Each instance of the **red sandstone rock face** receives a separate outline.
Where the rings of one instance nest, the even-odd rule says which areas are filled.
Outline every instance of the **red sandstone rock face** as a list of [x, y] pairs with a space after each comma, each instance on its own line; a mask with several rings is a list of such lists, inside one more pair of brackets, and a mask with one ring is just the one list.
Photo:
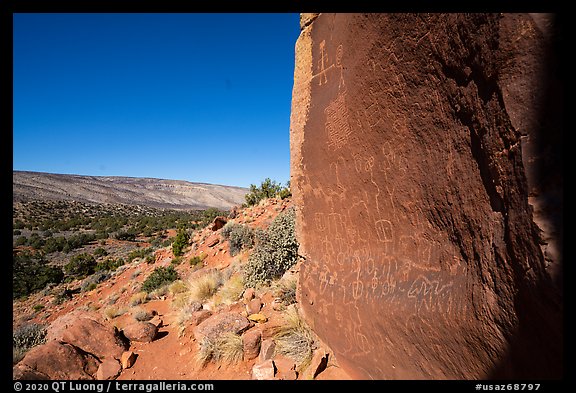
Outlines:
[[[541, 248], [541, 230], [551, 239], [561, 239], [561, 228], [538, 228], [529, 199], [548, 183], [561, 190], [561, 180], [550, 183], [527, 179], [526, 162], [546, 161], [545, 148], [537, 155], [522, 148], [522, 139], [537, 140], [542, 132], [558, 134], [558, 125], [543, 131], [527, 88], [542, 87], [541, 71], [546, 37], [530, 15], [473, 15], [324, 14], [302, 18], [303, 29], [297, 43], [291, 122], [291, 185], [297, 212], [297, 228], [301, 254], [307, 258], [301, 269], [298, 297], [307, 319], [317, 334], [333, 349], [338, 360], [351, 375], [361, 378], [546, 378], [562, 376], [562, 297], [553, 279], [561, 275], [561, 256]], [[531, 69], [521, 66], [530, 58]], [[539, 209], [544, 217], [549, 210]]]

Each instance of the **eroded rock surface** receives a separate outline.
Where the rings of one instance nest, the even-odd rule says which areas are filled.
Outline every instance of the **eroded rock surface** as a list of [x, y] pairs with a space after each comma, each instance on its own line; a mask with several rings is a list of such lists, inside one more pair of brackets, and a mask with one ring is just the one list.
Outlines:
[[[562, 263], [558, 247], [563, 233], [556, 218], [545, 228], [541, 220], [562, 209], [561, 191], [562, 183], [557, 144], [561, 137], [561, 121], [543, 120], [560, 112], [545, 112], [556, 93], [553, 68], [544, 65], [554, 53], [547, 49], [554, 31], [542, 32], [548, 25], [530, 15], [477, 14], [473, 15], [323, 14], [304, 17], [297, 45], [291, 120], [291, 185], [297, 212], [297, 229], [301, 254], [307, 257], [301, 268], [298, 296], [310, 326], [331, 348], [350, 375], [361, 378], [553, 378], [562, 376], [562, 300], [558, 285]], [[546, 204], [534, 214], [534, 196]], [[544, 182], [541, 163], [553, 179]], [[523, 141], [529, 141], [531, 149], [523, 148]]]

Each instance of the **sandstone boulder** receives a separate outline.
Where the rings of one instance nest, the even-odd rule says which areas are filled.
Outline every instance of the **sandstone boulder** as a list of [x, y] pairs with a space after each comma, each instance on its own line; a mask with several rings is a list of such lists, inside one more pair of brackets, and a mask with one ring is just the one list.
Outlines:
[[87, 380], [92, 379], [98, 368], [98, 360], [93, 356], [79, 352], [74, 346], [54, 340], [51, 340], [44, 344], [32, 348], [20, 362], [14, 368], [13, 373], [14, 379], [25, 379], [33, 377], [52, 379], [55, 380]]
[[96, 320], [97, 317], [88, 313], [79, 311], [75, 311], [64, 315], [55, 320], [47, 329], [47, 341], [56, 340], [62, 342], [71, 344], [79, 348], [83, 351], [93, 355], [100, 359], [114, 358], [119, 359], [122, 353], [126, 348], [115, 327], [106, 325]]
[[224, 333], [231, 332], [236, 334], [240, 334], [250, 327], [250, 322], [243, 315], [233, 312], [226, 312], [212, 315], [197, 326], [194, 332], [195, 337], [199, 342], [205, 337], [211, 340], [215, 339]]
[[120, 373], [122, 369], [120, 364], [117, 360], [113, 359], [105, 359], [99, 366], [96, 375], [96, 380], [108, 380], [115, 379]]
[[129, 324], [122, 329], [124, 335], [128, 340], [138, 342], [152, 342], [156, 336], [158, 331], [158, 327], [150, 322], [142, 322], [136, 321]]
[[219, 216], [213, 220], [213, 222], [211, 228], [212, 231], [216, 231], [220, 229], [227, 223], [227, 219], [225, 217]]

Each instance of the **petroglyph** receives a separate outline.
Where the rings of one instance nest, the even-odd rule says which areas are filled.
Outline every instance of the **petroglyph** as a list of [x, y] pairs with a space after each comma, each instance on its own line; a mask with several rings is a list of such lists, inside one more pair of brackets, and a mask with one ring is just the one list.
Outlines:
[[352, 132], [348, 119], [345, 100], [345, 93], [340, 93], [335, 100], [330, 103], [325, 110], [326, 119], [325, 128], [328, 140], [328, 145], [333, 151], [341, 148], [348, 143], [349, 136]]

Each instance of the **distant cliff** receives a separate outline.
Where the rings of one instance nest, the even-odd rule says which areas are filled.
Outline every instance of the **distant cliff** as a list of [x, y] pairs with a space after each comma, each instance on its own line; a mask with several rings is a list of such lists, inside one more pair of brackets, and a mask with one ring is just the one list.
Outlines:
[[562, 376], [563, 329], [562, 270], [562, 69], [555, 61], [559, 43], [551, 15], [507, 14], [302, 14], [301, 33], [297, 43], [291, 122], [291, 185], [297, 212], [297, 235], [305, 261], [300, 270], [298, 299], [313, 330], [333, 349], [340, 364], [356, 378], [399, 379], [558, 378]]
[[213, 207], [225, 210], [244, 202], [244, 195], [249, 191], [245, 188], [183, 181], [146, 178], [89, 176], [54, 174], [34, 172], [13, 171], [13, 200], [17, 201], [34, 199], [59, 200], [71, 200], [90, 203], [117, 203], [147, 206], [157, 208], [184, 209], [204, 209]]

